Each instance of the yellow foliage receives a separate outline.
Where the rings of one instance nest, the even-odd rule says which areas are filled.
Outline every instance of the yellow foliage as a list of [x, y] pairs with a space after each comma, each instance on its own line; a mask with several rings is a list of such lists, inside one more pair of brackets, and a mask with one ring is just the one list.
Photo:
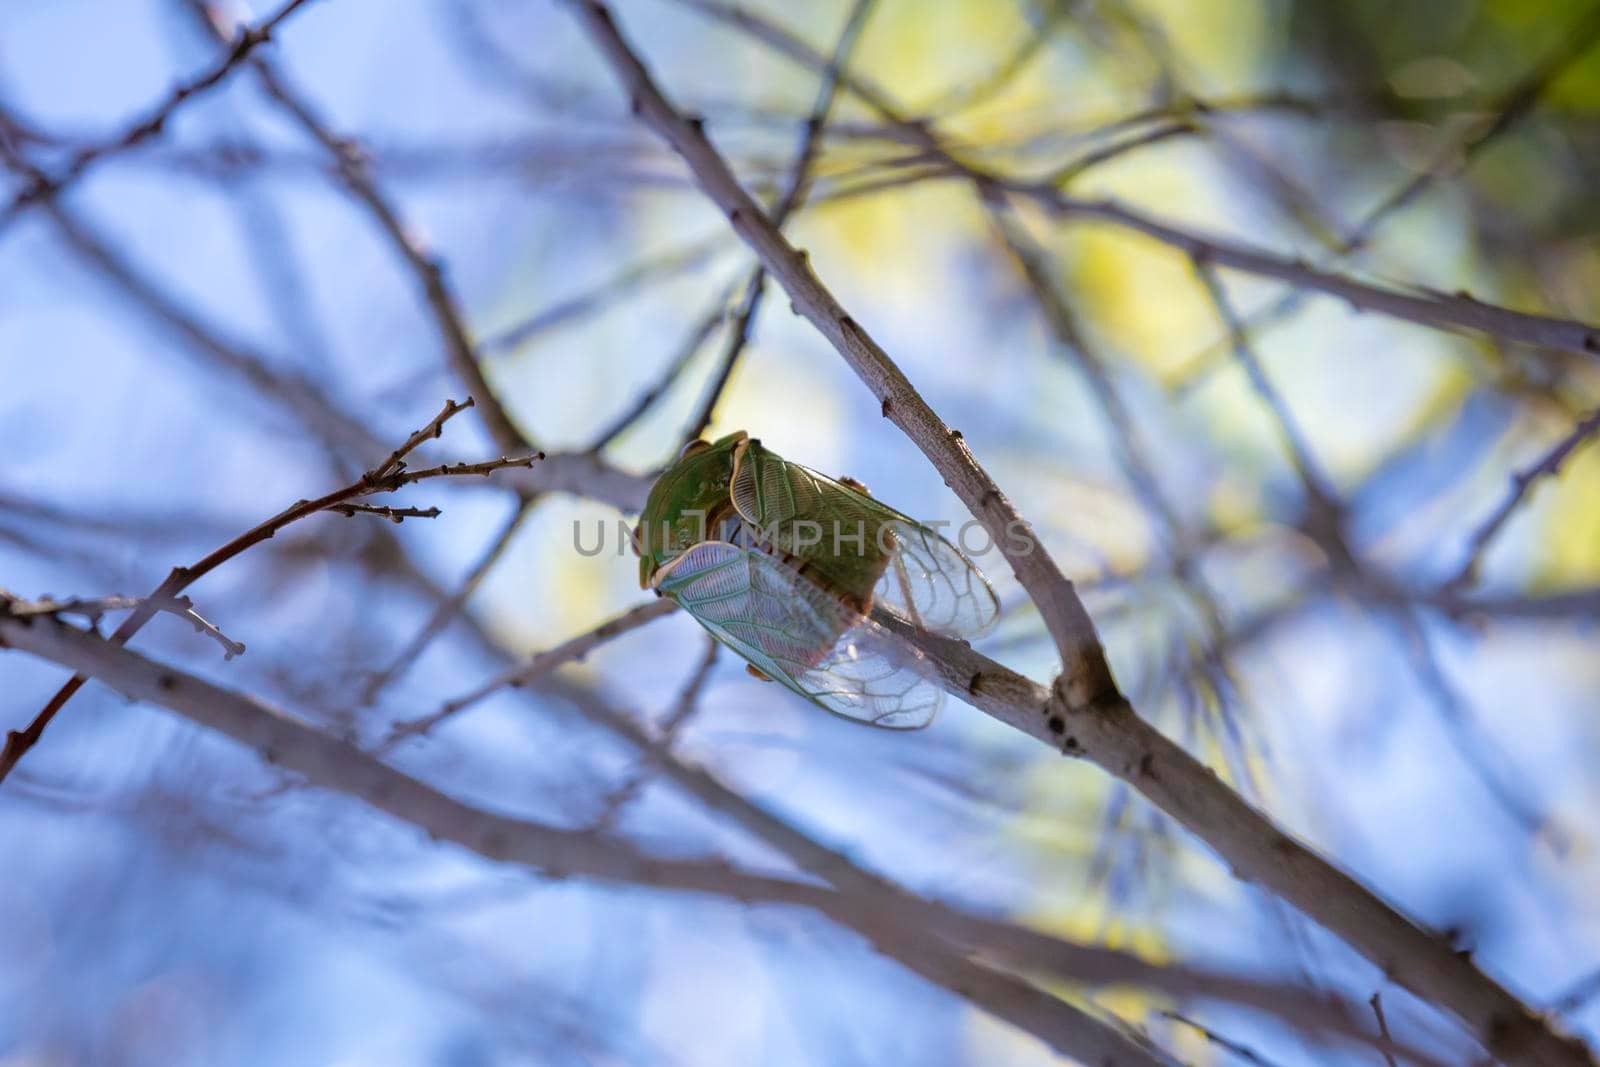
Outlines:
[[952, 88], [980, 79], [1030, 28], [1021, 11], [1021, 5], [980, 0], [954, 2], [919, 0], [899, 0], [878, 5], [857, 49], [859, 68], [871, 72], [876, 83], [893, 86], [898, 98], [909, 103], [940, 96]]
[[1068, 228], [1061, 243], [1070, 288], [1079, 295], [1081, 309], [1087, 321], [1121, 351], [1160, 379], [1170, 377], [1183, 368], [1200, 348], [1220, 335], [1221, 327], [1216, 313], [1185, 254], [1152, 240], [1107, 226], [1089, 225]]
[[1192, 72], [1202, 84], [1190, 88], [1196, 91], [1204, 91], [1213, 79], [1235, 83], [1251, 69], [1265, 52], [1269, 24], [1267, 5], [1259, 2], [1197, 3], [1192, 0], [1139, 0], [1134, 6], [1145, 23], [1157, 27], [1184, 68], [1178, 73]]

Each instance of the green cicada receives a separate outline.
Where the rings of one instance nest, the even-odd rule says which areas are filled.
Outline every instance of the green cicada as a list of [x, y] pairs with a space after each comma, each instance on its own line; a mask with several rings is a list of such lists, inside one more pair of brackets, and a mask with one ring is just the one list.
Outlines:
[[741, 431], [712, 442], [692, 441], [652, 488], [633, 539], [640, 555], [640, 584], [676, 601], [722, 643], [743, 657], [756, 675], [774, 680], [833, 713], [886, 728], [919, 728], [932, 721], [944, 696], [925, 660], [870, 619], [874, 605], [882, 605], [919, 628], [959, 638], [985, 632], [998, 616], [998, 602], [984, 577], [965, 555], [935, 531], [874, 499], [858, 482], [833, 479], [779, 457]]

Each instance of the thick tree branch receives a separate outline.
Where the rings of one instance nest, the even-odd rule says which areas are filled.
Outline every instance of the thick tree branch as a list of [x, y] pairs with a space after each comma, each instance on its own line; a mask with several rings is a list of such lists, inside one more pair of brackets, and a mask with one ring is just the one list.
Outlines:
[[[1585, 1065], [1593, 1062], [1582, 1042], [1563, 1036], [1440, 939], [1430, 936], [1349, 876], [1285, 834], [1186, 753], [1137, 716], [1116, 689], [1092, 623], [1068, 580], [1032, 538], [1027, 552], [1018, 550], [1014, 534], [1026, 524], [969, 452], [957, 431], [947, 429], [883, 351], [844, 309], [738, 182], [699, 124], [689, 121], [667, 100], [600, 0], [566, 0], [624, 88], [635, 113], [680, 153], [703, 190], [786, 290], [796, 308], [825, 336], [880, 399], [884, 414], [912, 438], [991, 534], [1039, 610], [1061, 654], [1064, 671], [1053, 692], [995, 706], [1017, 726], [1070, 752], [1077, 749], [1137, 789], [1215, 848], [1242, 878], [1266, 886], [1327, 927], [1404, 985], [1461, 1019], [1485, 1047], [1508, 1062]], [[976, 669], [944, 682], [986, 710], [985, 671]], [[1191, 255], [1218, 261], [1257, 262], [1259, 254], [1200, 247], [1188, 235], [1180, 235]], [[1138, 218], [1110, 205], [1093, 212], [1129, 222]]]
[[[853, 929], [912, 970], [1036, 1036], [1060, 1053], [1084, 1062], [1170, 1067], [1170, 1060], [1113, 1025], [1046, 994], [1020, 979], [971, 961], [937, 939], [930, 939], [881, 903], [798, 882], [750, 874], [721, 862], [659, 858], [639, 852], [621, 840], [582, 831], [565, 830], [468, 806], [259, 701], [173, 669], [52, 619], [16, 619], [0, 610], [0, 645], [19, 649], [93, 676], [132, 698], [158, 704], [252, 749], [272, 764], [305, 776], [311, 783], [355, 797], [440, 839], [453, 842], [489, 859], [528, 866], [551, 877], [581, 877], [604, 882], [714, 895], [738, 900], [789, 904], [816, 910]], [[1090, 950], [1088, 958], [1118, 956], [1106, 950]]]
[[978, 463], [958, 432], [945, 426], [874, 339], [845, 310], [812, 270], [806, 257], [787, 242], [731, 172], [700, 126], [681, 115], [665, 97], [619, 32], [606, 5], [587, 0], [567, 0], [627, 91], [635, 112], [684, 157], [704, 191], [726, 214], [732, 227], [759, 256], [767, 271], [783, 286], [795, 308], [822, 333], [878, 398], [882, 413], [913, 440], [988, 531], [1039, 610], [1064, 662], [1062, 693], [1075, 709], [1118, 697], [1092, 622], [1066, 577], [1031, 533], [1012, 504]]
[[[1376, 1041], [1352, 1024], [1351, 1005], [1275, 983], [1177, 964], [1157, 965], [1118, 950], [1066, 941], [1004, 922], [960, 912], [888, 885], [846, 878], [830, 853], [793, 830], [781, 850], [819, 858], [802, 866], [827, 869], [842, 883], [833, 888], [746, 871], [721, 861], [655, 857], [618, 838], [592, 832], [559, 829], [529, 819], [508, 817], [461, 803], [346, 743], [255, 699], [147, 658], [50, 617], [19, 617], [8, 612], [13, 600], [0, 594], [0, 648], [14, 648], [96, 678], [129, 697], [162, 707], [248, 747], [274, 766], [302, 775], [314, 785], [361, 800], [441, 840], [453, 842], [491, 860], [524, 865], [551, 877], [569, 877], [809, 909], [859, 933], [891, 958], [1033, 1034], [1063, 1053], [1087, 1063], [1168, 1064], [1168, 1059], [1132, 1040], [1124, 1031], [1042, 993], [1019, 979], [963, 957], [970, 952], [1078, 985], [1143, 988], [1182, 998], [1234, 1003], [1278, 1016], [1312, 1033], [1389, 1049], [1421, 1064], [1438, 1063], [1426, 1053], [1391, 1041]], [[701, 794], [715, 781], [698, 771]], [[599, 699], [576, 693], [588, 705]]]

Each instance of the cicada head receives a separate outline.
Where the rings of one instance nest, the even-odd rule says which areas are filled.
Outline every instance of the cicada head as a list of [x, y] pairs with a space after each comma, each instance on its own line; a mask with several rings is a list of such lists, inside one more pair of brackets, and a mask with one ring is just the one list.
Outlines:
[[686, 445], [676, 462], [661, 474], [650, 491], [633, 536], [634, 547], [640, 558], [640, 588], [649, 588], [657, 570], [693, 545], [714, 535], [713, 523], [728, 507], [734, 450], [749, 436], [740, 430], [711, 443], [697, 440]]

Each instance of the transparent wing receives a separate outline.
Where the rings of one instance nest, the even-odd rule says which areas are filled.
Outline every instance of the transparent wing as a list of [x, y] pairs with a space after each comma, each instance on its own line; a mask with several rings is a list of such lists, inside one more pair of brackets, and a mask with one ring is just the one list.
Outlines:
[[898, 546], [874, 592], [875, 600], [891, 608], [923, 629], [953, 637], [973, 637], [988, 631], [999, 615], [999, 602], [984, 576], [964, 553], [932, 529], [903, 518], [889, 524]]
[[711, 541], [696, 545], [661, 570], [657, 588], [687, 609], [710, 633], [765, 674], [801, 696], [841, 716], [879, 727], [911, 730], [930, 724], [942, 703], [944, 693], [934, 679], [931, 665], [917, 652], [771, 556], [723, 542]]
[[[981, 571], [959, 548], [941, 535], [856, 488], [781, 458], [752, 440], [736, 450], [731, 496], [741, 515], [763, 527], [778, 527], [796, 520], [808, 520], [859, 532], [864, 526], [866, 538], [888, 547], [887, 564], [873, 586], [873, 597], [923, 629], [953, 637], [975, 637], [987, 631], [999, 616], [999, 602]], [[820, 547], [842, 545], [826, 528]]]

